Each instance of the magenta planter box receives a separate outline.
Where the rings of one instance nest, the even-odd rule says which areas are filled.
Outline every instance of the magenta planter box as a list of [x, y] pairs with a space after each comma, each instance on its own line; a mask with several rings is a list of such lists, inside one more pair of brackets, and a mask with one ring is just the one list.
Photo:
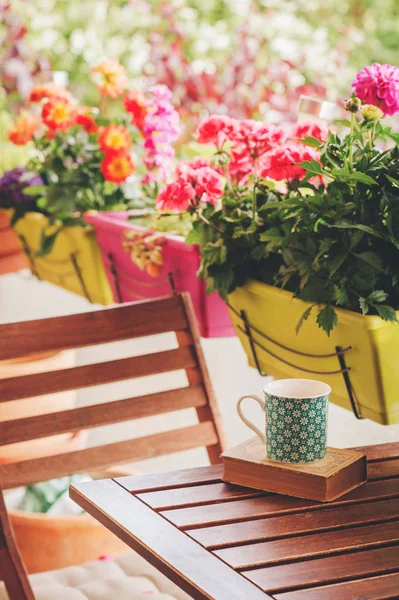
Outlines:
[[128, 222], [129, 212], [101, 213], [94, 212], [85, 214], [85, 221], [94, 226], [101, 252], [107, 276], [113, 292], [115, 302], [129, 302], [159, 297], [185, 291], [190, 292], [202, 337], [225, 337], [234, 336], [235, 332], [226, 305], [217, 293], [206, 294], [204, 281], [197, 277], [200, 261], [199, 247], [195, 245], [188, 245], [182, 237], [161, 233], [157, 234], [157, 239], [162, 241], [161, 252], [164, 264], [158, 267], [159, 273], [154, 275], [139, 267], [132, 259], [129, 252], [123, 247], [127, 232], [136, 232], [142, 237], [148, 230]]

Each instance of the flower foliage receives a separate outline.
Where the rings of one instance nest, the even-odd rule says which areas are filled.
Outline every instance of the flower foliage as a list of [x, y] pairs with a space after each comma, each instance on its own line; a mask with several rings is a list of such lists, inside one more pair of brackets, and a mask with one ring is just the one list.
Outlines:
[[[191, 176], [181, 178], [187, 167], [179, 168], [177, 180], [161, 193], [159, 207], [164, 210], [171, 208], [187, 210], [192, 214], [193, 228], [188, 240], [200, 244], [202, 258], [201, 275], [206, 279], [209, 292], [218, 291], [224, 298], [249, 278], [287, 288], [297, 297], [312, 302], [318, 325], [329, 334], [338, 321], [336, 306], [365, 314], [376, 314], [386, 320], [397, 321], [396, 312], [399, 308], [399, 136], [377, 118], [382, 114], [368, 106], [363, 112], [358, 110], [361, 101], [354, 97], [348, 105], [351, 120], [340, 122], [342, 132], [326, 131], [318, 125], [297, 126], [286, 134], [266, 125], [213, 117], [199, 126], [199, 139], [214, 142], [215, 153], [211, 163], [224, 176], [225, 186], [216, 203], [211, 203], [186, 186]], [[182, 190], [190, 192], [184, 200], [179, 195]], [[308, 317], [312, 309], [308, 309], [301, 322]], [[260, 132], [259, 138], [251, 133]]]
[[[129, 113], [119, 109], [117, 118], [108, 118], [108, 99], [112, 96], [111, 89], [104, 89], [105, 82], [101, 85], [100, 109], [88, 106], [80, 106], [69, 92], [52, 84], [38, 86], [31, 91], [31, 102], [38, 105], [40, 118], [29, 112], [22, 112], [8, 132], [8, 139], [19, 146], [31, 142], [32, 157], [27, 169], [38, 175], [42, 181], [40, 185], [30, 186], [34, 202], [22, 204], [14, 202], [16, 218], [23, 216], [24, 210], [37, 210], [48, 215], [51, 221], [59, 220], [68, 225], [83, 223], [82, 212], [89, 210], [107, 210], [128, 208], [129, 203], [124, 185], [136, 171], [136, 164], [141, 177], [146, 177], [151, 185], [146, 186], [145, 195], [156, 194], [158, 183], [165, 179], [172, 166], [171, 162], [174, 156], [173, 143], [179, 134], [179, 118], [170, 101], [170, 93], [165, 86], [154, 87], [146, 92], [132, 91], [126, 94], [124, 104]], [[105, 62], [99, 68], [108, 85], [115, 89], [120, 84], [121, 94], [126, 90], [121, 81], [121, 72], [114, 62]], [[143, 106], [137, 124], [137, 103]]]

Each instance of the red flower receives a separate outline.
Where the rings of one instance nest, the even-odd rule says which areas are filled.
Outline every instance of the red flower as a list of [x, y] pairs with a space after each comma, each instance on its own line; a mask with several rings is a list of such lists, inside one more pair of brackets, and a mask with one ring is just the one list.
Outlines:
[[16, 122], [12, 126], [8, 131], [8, 138], [13, 144], [18, 145], [24, 145], [33, 139], [33, 137], [40, 127], [41, 125], [40, 119], [30, 113], [27, 112], [22, 114]]
[[100, 129], [98, 138], [101, 151], [105, 153], [122, 154], [126, 154], [131, 145], [131, 137], [128, 131], [124, 126], [112, 124]]
[[291, 132], [291, 136], [298, 141], [302, 140], [306, 137], [313, 137], [322, 142], [326, 142], [328, 135], [328, 129], [323, 125], [313, 121], [304, 121], [294, 125]]
[[71, 93], [67, 90], [52, 83], [48, 83], [46, 84], [38, 85], [33, 88], [30, 93], [29, 100], [30, 102], [35, 103], [39, 102], [44, 99], [49, 99], [51, 98], [61, 100], [72, 103], [74, 99]]
[[176, 175], [183, 175], [190, 170], [196, 170], [203, 167], [209, 167], [210, 165], [209, 161], [200, 157], [196, 157], [191, 161], [181, 162], [177, 165], [176, 170]]
[[196, 208], [200, 202], [207, 202], [211, 204], [216, 204], [219, 199], [223, 194], [223, 180], [220, 174], [209, 166], [205, 166], [180, 172], [175, 182], [167, 185], [158, 196], [156, 206], [157, 210], [175, 210], [180, 212], [184, 212], [190, 208]]
[[124, 98], [124, 105], [125, 109], [132, 117], [132, 124], [136, 126], [138, 129], [143, 130], [145, 118], [148, 112], [148, 108], [145, 96], [141, 91], [134, 90], [127, 93]]
[[76, 116], [76, 110], [74, 106], [70, 104], [65, 100], [61, 99], [51, 99], [44, 104], [42, 110], [42, 119], [45, 125], [51, 129], [66, 130], [74, 124]]
[[98, 128], [97, 124], [89, 108], [87, 107], [81, 107], [77, 109], [76, 124], [82, 126], [88, 134], [94, 134], [97, 132]]
[[261, 172], [261, 176], [270, 178], [279, 181], [291, 181], [295, 179], [301, 180], [306, 176], [306, 172], [304, 168], [298, 165], [299, 162], [317, 159], [317, 154], [313, 151], [302, 146], [293, 144], [277, 148], [265, 156]]
[[212, 115], [202, 122], [197, 129], [197, 141], [200, 143], [213, 143], [219, 148], [221, 148], [225, 142], [233, 136], [236, 124], [236, 120], [224, 115]]
[[135, 165], [128, 153], [119, 154], [110, 153], [106, 155], [101, 164], [101, 170], [105, 180], [117, 183], [122, 183], [135, 171]]
[[223, 180], [220, 174], [210, 167], [202, 167], [194, 170], [196, 182], [195, 187], [196, 196], [202, 201], [215, 205], [219, 199], [223, 194]]
[[283, 129], [279, 127], [259, 121], [248, 119], [237, 121], [232, 139], [237, 149], [242, 151], [246, 150], [250, 156], [255, 160], [267, 152], [280, 145], [284, 142], [286, 135]]
[[159, 194], [156, 203], [156, 209], [162, 211], [169, 211], [169, 210], [181, 212], [187, 211], [191, 202], [195, 197], [195, 190], [183, 176], [179, 176], [177, 180], [169, 184], [167, 184]]

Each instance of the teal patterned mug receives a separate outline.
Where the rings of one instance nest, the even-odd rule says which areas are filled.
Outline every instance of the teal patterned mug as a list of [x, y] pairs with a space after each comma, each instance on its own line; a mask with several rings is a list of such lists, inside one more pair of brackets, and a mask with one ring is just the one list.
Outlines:
[[[265, 401], [253, 394], [246, 394], [239, 399], [237, 405], [237, 411], [240, 417], [247, 426], [254, 431], [265, 445], [267, 457], [280, 462], [297, 463], [308, 463], [323, 459], [326, 455], [327, 439], [328, 400], [331, 389], [327, 384], [313, 380], [301, 379], [274, 380], [264, 389]], [[266, 435], [243, 414], [241, 404], [247, 397], [254, 400], [264, 409], [266, 424], [265, 429]]]

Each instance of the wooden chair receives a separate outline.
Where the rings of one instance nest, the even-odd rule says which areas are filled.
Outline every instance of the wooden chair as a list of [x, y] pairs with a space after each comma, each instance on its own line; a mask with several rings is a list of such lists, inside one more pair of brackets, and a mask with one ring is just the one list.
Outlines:
[[[0, 464], [0, 479], [3, 490], [77, 473], [102, 470], [114, 465], [172, 453], [197, 447], [206, 447], [211, 463], [217, 463], [223, 448], [223, 436], [217, 407], [202, 351], [196, 322], [189, 294], [184, 294], [155, 300], [118, 306], [98, 311], [33, 321], [0, 324], [0, 361], [27, 356], [33, 353], [86, 347], [171, 332], [175, 332], [178, 347], [169, 350], [32, 375], [27, 375], [0, 380], [0, 402], [5, 402], [146, 376], [184, 370], [187, 375], [187, 385], [178, 389], [91, 405], [64, 411], [0, 422], [0, 446], [127, 421], [171, 412], [187, 408], [194, 408], [198, 417], [198, 424], [119, 442], [11, 463]], [[33, 600], [34, 597], [13, 537], [0, 489], [0, 581], [4, 578], [11, 600]]]
[[211, 464], [218, 463], [223, 446], [223, 436], [217, 407], [201, 347], [197, 326], [189, 295], [183, 294], [150, 301], [128, 304], [92, 312], [46, 319], [0, 325], [0, 361], [21, 357], [33, 353], [78, 348], [170, 332], [176, 332], [178, 347], [170, 350], [43, 373], [0, 380], [0, 402], [4, 402], [146, 376], [185, 369], [189, 386], [173, 390], [57, 412], [0, 423], [0, 446], [117, 423], [194, 407], [198, 416], [199, 424], [120, 442], [49, 456], [0, 465], [0, 476], [4, 489], [30, 484], [76, 473], [103, 469], [116, 464], [135, 461], [197, 447], [206, 446]]

